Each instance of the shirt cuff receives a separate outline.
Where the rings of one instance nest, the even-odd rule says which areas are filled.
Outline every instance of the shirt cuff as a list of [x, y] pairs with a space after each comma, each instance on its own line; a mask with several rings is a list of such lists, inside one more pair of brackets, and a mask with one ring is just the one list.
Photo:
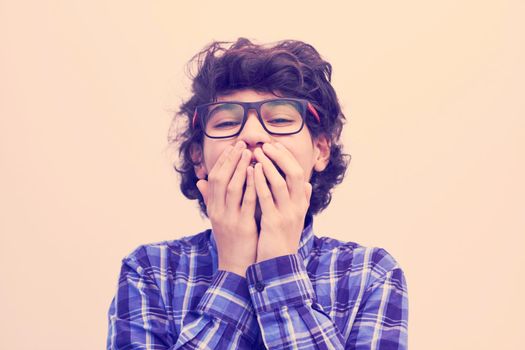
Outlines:
[[246, 279], [241, 276], [229, 271], [222, 270], [218, 270], [214, 276], [210, 285], [202, 297], [197, 306], [197, 311], [209, 315], [233, 325], [243, 333], [256, 339], [256, 335], [253, 330], [258, 328], [257, 320], [253, 311]]
[[250, 265], [247, 270], [246, 277], [253, 306], [256, 313], [272, 311], [284, 306], [303, 305], [316, 300], [315, 292], [312, 284], [310, 280], [303, 260], [299, 254], [291, 254], [277, 257]]

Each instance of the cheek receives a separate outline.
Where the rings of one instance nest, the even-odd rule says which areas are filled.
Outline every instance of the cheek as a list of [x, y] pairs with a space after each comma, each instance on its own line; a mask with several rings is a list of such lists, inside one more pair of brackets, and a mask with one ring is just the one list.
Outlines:
[[312, 138], [310, 132], [305, 126], [302, 131], [299, 133], [283, 139], [275, 140], [280, 142], [285, 148], [289, 150], [305, 171], [309, 170], [308, 168], [314, 163], [312, 163], [314, 148]]
[[208, 172], [209, 173], [215, 164], [219, 156], [213, 151], [209, 152], [205, 152], [204, 157], [205, 165], [206, 169]]
[[285, 144], [283, 143], [286, 148], [291, 152], [293, 156], [302, 168], [305, 174], [305, 178], [307, 178], [311, 171], [314, 165], [313, 160], [313, 148], [310, 143], [301, 143], [302, 147], [299, 146], [299, 144]]

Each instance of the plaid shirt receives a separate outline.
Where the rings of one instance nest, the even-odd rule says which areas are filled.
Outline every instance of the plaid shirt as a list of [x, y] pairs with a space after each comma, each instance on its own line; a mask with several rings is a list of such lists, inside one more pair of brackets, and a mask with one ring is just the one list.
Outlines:
[[217, 270], [218, 262], [216, 244], [211, 230], [176, 240], [140, 246], [123, 260], [117, 292], [110, 305], [107, 349], [360, 349], [407, 349], [408, 308], [407, 288], [403, 270], [385, 249], [364, 247], [354, 242], [343, 242], [332, 238], [315, 236], [312, 230], [312, 218], [308, 216], [297, 254], [281, 256], [250, 265], [244, 277], [231, 272]]

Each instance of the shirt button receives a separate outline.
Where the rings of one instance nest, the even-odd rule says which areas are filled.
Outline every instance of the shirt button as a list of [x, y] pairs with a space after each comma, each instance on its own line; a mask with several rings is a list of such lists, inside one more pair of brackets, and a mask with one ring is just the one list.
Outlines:
[[255, 287], [256, 290], [260, 292], [264, 290], [265, 286], [264, 284], [260, 282], [256, 282]]

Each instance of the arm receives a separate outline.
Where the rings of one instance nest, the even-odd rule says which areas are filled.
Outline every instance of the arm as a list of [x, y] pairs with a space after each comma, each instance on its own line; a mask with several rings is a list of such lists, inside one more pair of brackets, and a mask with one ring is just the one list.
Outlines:
[[253, 349], [257, 336], [257, 323], [250, 300], [246, 279], [230, 271], [219, 270], [215, 275], [210, 286], [206, 291], [200, 301], [195, 312], [190, 313], [185, 319], [181, 332], [174, 347], [169, 349]]
[[251, 265], [246, 272], [251, 296], [263, 339], [268, 349], [344, 349], [344, 338], [334, 323], [317, 302], [315, 293], [303, 262], [299, 254], [291, 254], [277, 257]]
[[245, 279], [233, 273], [219, 270], [214, 277], [195, 310], [190, 311], [185, 318], [179, 334], [175, 334], [171, 309], [165, 306], [163, 294], [151, 273], [151, 267], [143, 268], [135, 259], [124, 259], [117, 292], [111, 304], [109, 312], [109, 329], [106, 349], [170, 349], [252, 349], [257, 335], [253, 333], [257, 326], [249, 298], [249, 294]]
[[139, 265], [135, 259], [124, 258], [122, 265], [116, 294], [111, 303], [108, 315], [109, 321], [109, 328], [107, 342], [107, 349], [115, 350], [120, 349], [167, 349], [174, 340], [174, 333], [171, 326], [172, 316], [167, 313], [161, 294], [153, 278], [147, 274], [147, 270]]
[[406, 350], [408, 337], [408, 298], [406, 281], [402, 270], [397, 265], [395, 267], [387, 271], [370, 285], [365, 292], [348, 339], [346, 343], [346, 348], [360, 350], [376, 349], [395, 350]]
[[[261, 209], [261, 228], [258, 242], [256, 263], [248, 266], [247, 275], [252, 300], [260, 326], [261, 334], [267, 348], [274, 349], [343, 349], [344, 339], [331, 318], [326, 314], [318, 302], [315, 292], [298, 249], [312, 192], [312, 186], [307, 180], [305, 171], [289, 150], [279, 143], [265, 143], [261, 148], [254, 149], [254, 154], [258, 161], [254, 170], [254, 182]], [[286, 176], [280, 174], [272, 160], [280, 167]]]
[[[332, 320], [317, 302], [315, 293], [301, 258], [298, 254], [277, 257], [252, 265], [248, 268], [247, 275], [251, 297], [265, 344], [270, 349], [345, 349], [368, 350], [374, 349], [387, 350], [407, 350], [408, 303], [405, 278], [403, 272], [398, 266], [388, 271], [369, 285], [364, 294], [349, 336], [346, 340]], [[264, 284], [264, 289], [259, 285]]]

